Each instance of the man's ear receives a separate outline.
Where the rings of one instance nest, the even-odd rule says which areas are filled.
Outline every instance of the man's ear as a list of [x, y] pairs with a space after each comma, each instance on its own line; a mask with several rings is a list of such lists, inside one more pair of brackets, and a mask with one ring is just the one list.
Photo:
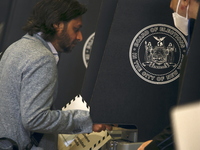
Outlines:
[[64, 28], [64, 23], [62, 22], [57, 23], [53, 24], [53, 26], [56, 31], [63, 30]]
[[54, 24], [53, 25], [54, 29], [57, 29], [59, 25], [58, 24], [58, 23]]

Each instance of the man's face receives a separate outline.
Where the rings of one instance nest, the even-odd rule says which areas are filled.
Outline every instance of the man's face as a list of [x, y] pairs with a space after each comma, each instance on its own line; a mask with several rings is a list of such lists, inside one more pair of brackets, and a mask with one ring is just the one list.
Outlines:
[[56, 49], [57, 51], [62, 52], [69, 52], [74, 48], [77, 43], [77, 42], [82, 41], [82, 34], [80, 30], [80, 29], [82, 26], [82, 18], [80, 17], [76, 17], [78, 18], [73, 19], [67, 23], [62, 22], [60, 23], [58, 29], [57, 27], [57, 32], [55, 36], [54, 41], [52, 43]]

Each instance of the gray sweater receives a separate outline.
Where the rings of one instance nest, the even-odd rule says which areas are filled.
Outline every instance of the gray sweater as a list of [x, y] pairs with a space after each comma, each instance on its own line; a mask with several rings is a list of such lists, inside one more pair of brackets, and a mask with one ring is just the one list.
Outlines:
[[88, 111], [74, 110], [67, 111], [55, 110], [50, 110], [55, 97], [57, 78], [57, 68], [55, 59], [47, 44], [43, 39], [36, 35], [33, 36], [25, 35], [22, 39], [12, 44], [5, 52], [0, 62], [0, 137], [7, 137], [12, 139], [18, 143], [21, 150], [30, 142], [30, 132], [37, 132], [44, 133], [43, 139], [41, 141], [38, 149], [51, 150], [57, 150], [57, 134], [68, 134], [87, 133], [92, 132], [92, 123]]

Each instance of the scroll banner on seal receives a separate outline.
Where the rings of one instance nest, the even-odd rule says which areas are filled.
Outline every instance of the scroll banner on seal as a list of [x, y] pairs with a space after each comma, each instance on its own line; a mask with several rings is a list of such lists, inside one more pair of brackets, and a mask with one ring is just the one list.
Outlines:
[[[145, 141], [151, 139], [165, 128], [170, 123], [169, 112], [172, 106], [173, 106], [177, 103], [178, 87], [178, 83], [180, 72], [181, 63], [187, 48], [187, 44], [186, 37], [178, 30], [174, 26], [172, 16], [172, 10], [169, 8], [170, 0], [161, 1], [157, 0], [148, 1], [144, 0], [137, 1], [127, 0], [118, 0], [117, 8], [116, 8], [109, 34], [102, 59], [99, 69], [90, 103], [91, 113], [92, 120], [96, 123], [129, 124], [138, 126], [138, 141]], [[94, 49], [92, 50], [95, 52], [98, 50]], [[88, 63], [95, 63], [91, 61]]]

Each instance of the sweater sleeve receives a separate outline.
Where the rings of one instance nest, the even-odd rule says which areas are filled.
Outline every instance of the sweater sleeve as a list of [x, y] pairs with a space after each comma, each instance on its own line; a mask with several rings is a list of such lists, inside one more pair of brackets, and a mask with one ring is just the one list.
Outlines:
[[92, 132], [92, 122], [89, 115], [89, 112], [85, 111], [77, 110], [70, 111], [52, 110], [50, 109], [53, 103], [53, 96], [55, 91], [57, 79], [57, 68], [54, 57], [44, 54], [45, 55], [39, 54], [41, 55], [33, 59], [29, 59], [24, 67], [23, 67], [21, 84], [20, 101], [21, 116], [23, 125], [27, 130], [35, 132], [48, 133], [60, 133], [64, 134], [69, 133], [87, 133]]

